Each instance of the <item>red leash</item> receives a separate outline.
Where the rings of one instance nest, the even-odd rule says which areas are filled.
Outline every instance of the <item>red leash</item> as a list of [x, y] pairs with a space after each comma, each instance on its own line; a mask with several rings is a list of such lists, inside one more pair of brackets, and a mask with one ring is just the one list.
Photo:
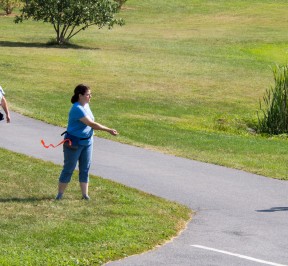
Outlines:
[[69, 139], [64, 139], [64, 140], [60, 142], [60, 143], [55, 146], [53, 144], [45, 145], [45, 144], [44, 140], [41, 140], [41, 143], [46, 149], [50, 147], [56, 148], [58, 146], [65, 143], [66, 142], [68, 142], [68, 145], [71, 146], [72, 144], [71, 140]]

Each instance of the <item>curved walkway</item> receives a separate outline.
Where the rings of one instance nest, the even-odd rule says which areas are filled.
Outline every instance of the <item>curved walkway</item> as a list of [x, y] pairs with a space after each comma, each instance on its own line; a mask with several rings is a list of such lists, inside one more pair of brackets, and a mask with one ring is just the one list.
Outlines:
[[[91, 173], [107, 178], [158, 196], [184, 204], [196, 211], [196, 215], [182, 234], [171, 242], [161, 247], [140, 255], [109, 263], [108, 265], [193, 265], [199, 266], [216, 265], [240, 265], [288, 265], [288, 182], [271, 179], [241, 171], [180, 158], [106, 140], [95, 137], [94, 160]], [[12, 124], [0, 123], [1, 136], [0, 141], [0, 147], [62, 165], [62, 149], [45, 149], [39, 144], [42, 138], [48, 143], [55, 143], [61, 140], [60, 135], [64, 129], [25, 117], [12, 112]]]

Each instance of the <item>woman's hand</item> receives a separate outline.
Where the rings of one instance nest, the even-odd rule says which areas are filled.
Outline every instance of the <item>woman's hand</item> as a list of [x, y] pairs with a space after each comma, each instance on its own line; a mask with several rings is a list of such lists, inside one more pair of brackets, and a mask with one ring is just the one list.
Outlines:
[[118, 130], [113, 129], [110, 129], [109, 132], [111, 135], [115, 136], [119, 134], [117, 131]]

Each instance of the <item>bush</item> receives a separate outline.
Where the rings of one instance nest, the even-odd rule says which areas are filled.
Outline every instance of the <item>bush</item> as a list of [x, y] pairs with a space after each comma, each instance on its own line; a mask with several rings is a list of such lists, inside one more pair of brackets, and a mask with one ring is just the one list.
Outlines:
[[261, 114], [258, 113], [258, 131], [261, 133], [265, 133], [277, 135], [280, 134], [288, 133], [288, 102], [287, 98], [288, 90], [288, 65], [284, 66], [274, 66], [273, 70], [275, 85], [270, 88], [266, 90], [266, 93], [263, 98], [264, 106], [263, 108], [260, 100], [260, 108]]
[[15, 7], [19, 7], [21, 4], [21, 0], [0, 0], [0, 8], [1, 8], [5, 11], [7, 15], [11, 14], [13, 10]]

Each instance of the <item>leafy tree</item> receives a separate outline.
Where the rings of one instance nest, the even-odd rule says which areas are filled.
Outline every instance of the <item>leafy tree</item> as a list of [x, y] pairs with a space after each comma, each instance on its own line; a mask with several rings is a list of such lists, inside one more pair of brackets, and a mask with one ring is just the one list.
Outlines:
[[19, 7], [21, 4], [21, 0], [0, 0], [0, 8], [1, 8], [5, 11], [7, 15], [11, 14], [13, 10], [15, 7]]
[[121, 26], [124, 25], [123, 19], [115, 19], [115, 14], [120, 11], [122, 1], [120, 0], [112, 1], [114, 0], [26, 0], [26, 3], [21, 10], [21, 15], [15, 17], [15, 23], [23, 22], [25, 20], [31, 18], [36, 21], [43, 21], [52, 24], [56, 33], [56, 43], [61, 44], [68, 43], [70, 39], [83, 30], [84, 30], [93, 25], [97, 25], [99, 29], [107, 25], [110, 30], [116, 23]]

